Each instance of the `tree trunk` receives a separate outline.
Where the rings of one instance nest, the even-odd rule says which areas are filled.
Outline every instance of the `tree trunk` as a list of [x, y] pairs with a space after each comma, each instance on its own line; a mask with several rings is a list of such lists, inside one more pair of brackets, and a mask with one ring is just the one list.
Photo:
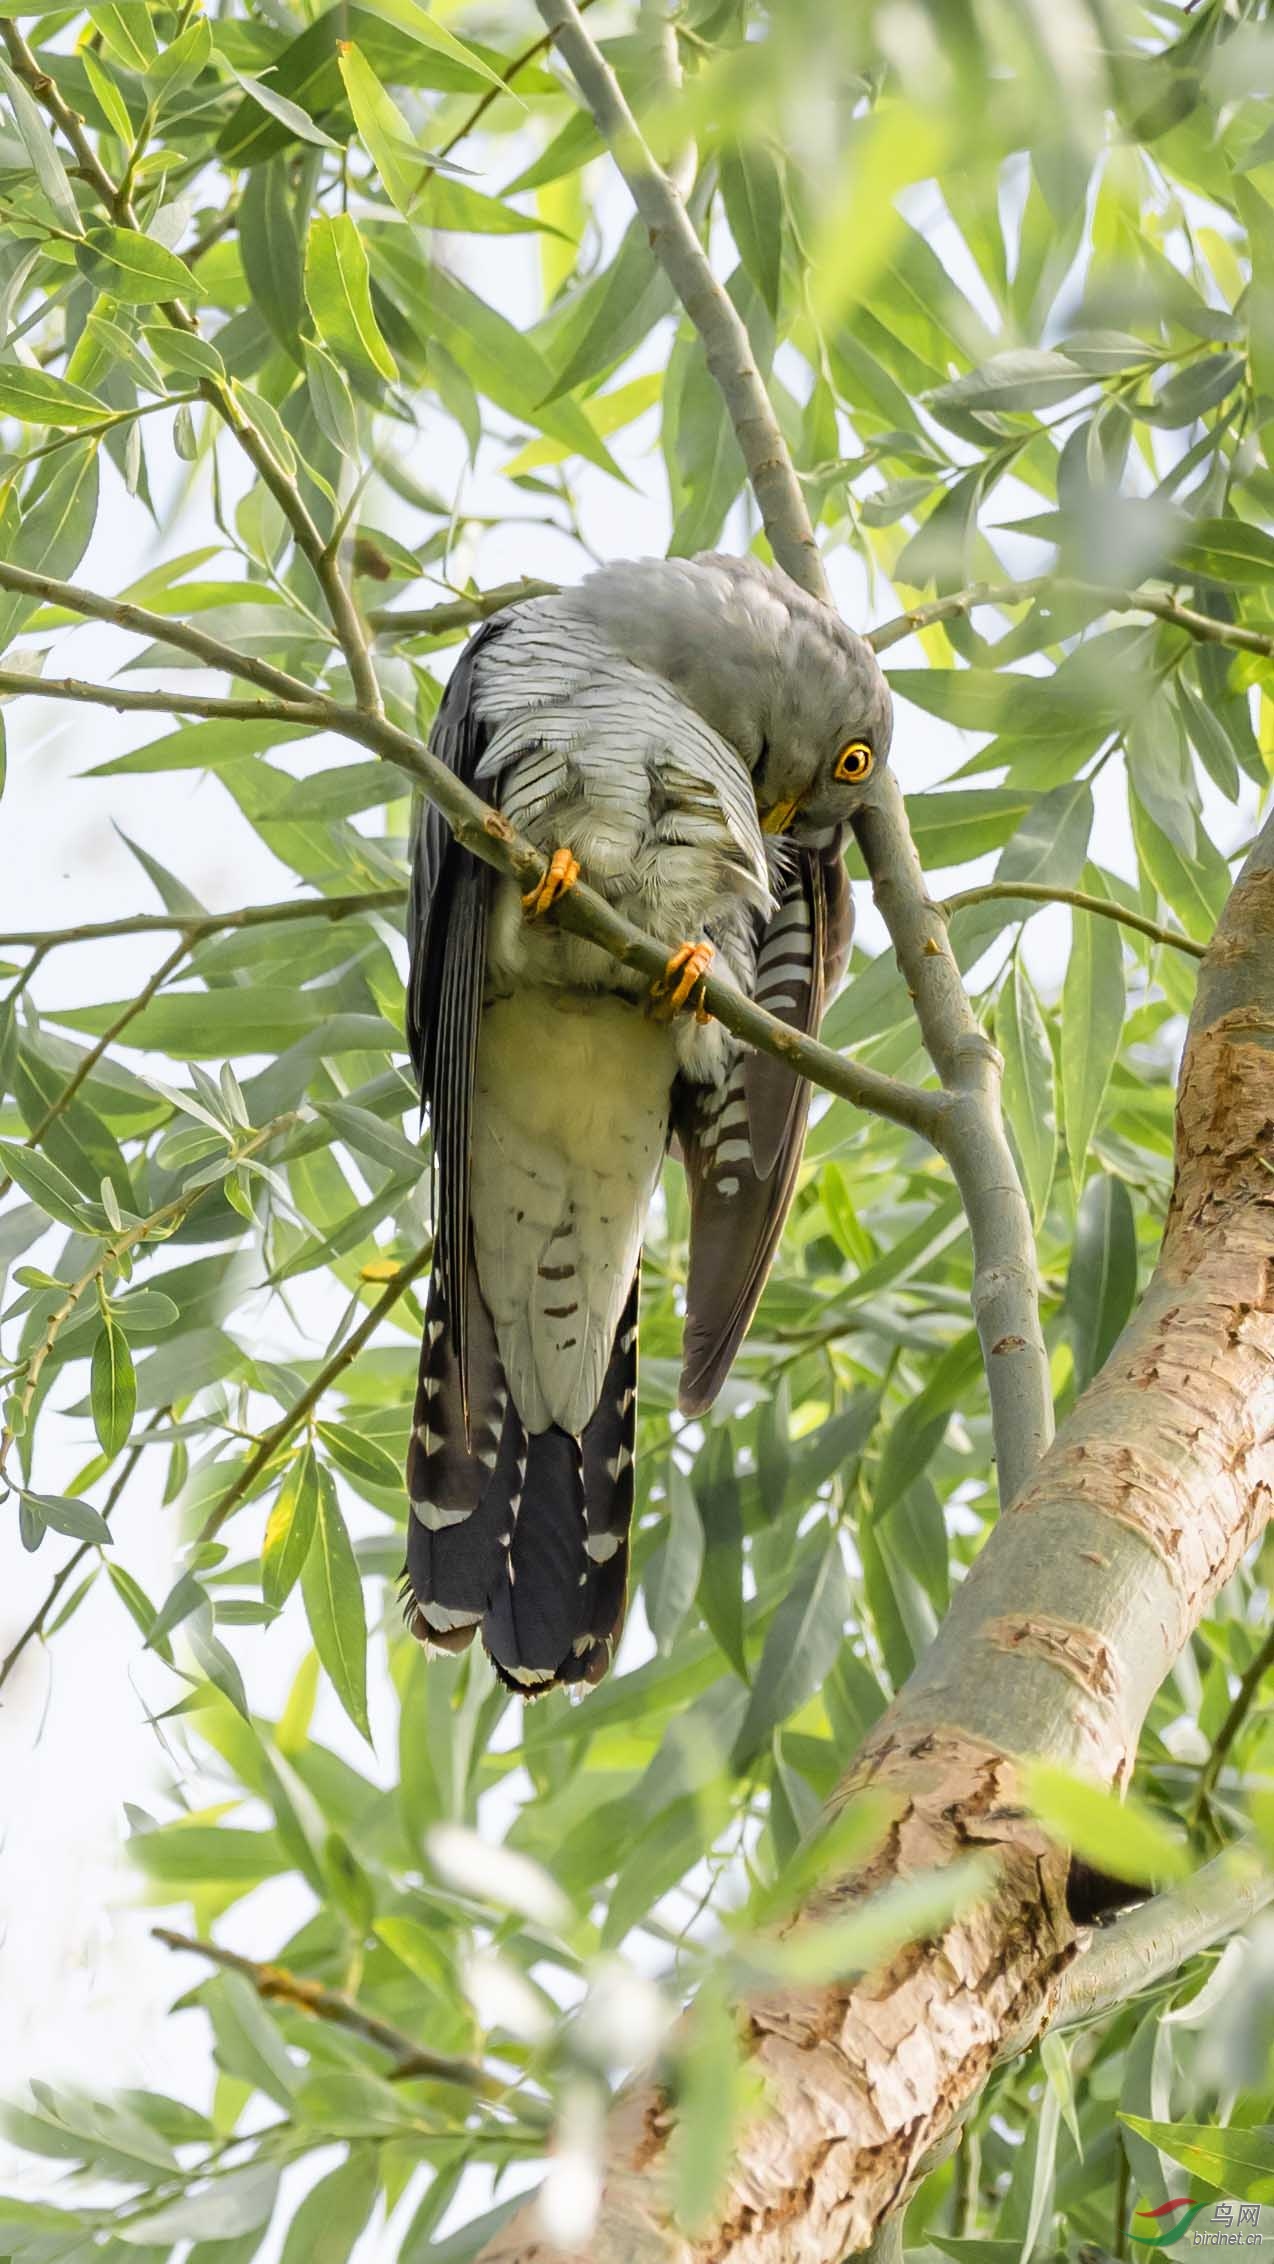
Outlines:
[[[1041, 1754], [1112, 1786], [1126, 1782], [1151, 1698], [1214, 1596], [1268, 1521], [1274, 1485], [1274, 815], [1248, 858], [1202, 968], [1179, 1081], [1175, 1181], [1161, 1255], [1143, 1304], [964, 1582], [934, 1643], [851, 1767], [844, 1791], [872, 1784], [892, 1795], [899, 1818], [870, 1867], [820, 1895], [803, 1916], [821, 1917], [906, 1875], [981, 1849], [997, 1860], [996, 1893], [878, 1971], [827, 1988], [769, 1994], [746, 2007], [747, 2043], [766, 2090], [764, 2110], [744, 2129], [719, 2225], [693, 2243], [669, 2229], [661, 2210], [661, 2165], [673, 2112], [655, 2087], [628, 2095], [615, 2114], [606, 2201], [586, 2259], [596, 2264], [832, 2264], [866, 2245], [997, 2061], [1046, 2025], [1080, 1940], [1065, 1908], [1066, 1858], [1020, 1810], [1017, 1760]], [[532, 2201], [483, 2252], [483, 2264], [562, 2264], [537, 2232]]]

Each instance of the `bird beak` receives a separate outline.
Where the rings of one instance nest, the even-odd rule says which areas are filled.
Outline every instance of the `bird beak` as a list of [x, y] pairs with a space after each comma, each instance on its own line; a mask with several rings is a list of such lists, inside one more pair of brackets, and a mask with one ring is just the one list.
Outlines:
[[761, 816], [761, 830], [767, 834], [776, 835], [784, 833], [796, 814], [799, 804], [796, 798], [778, 801]]

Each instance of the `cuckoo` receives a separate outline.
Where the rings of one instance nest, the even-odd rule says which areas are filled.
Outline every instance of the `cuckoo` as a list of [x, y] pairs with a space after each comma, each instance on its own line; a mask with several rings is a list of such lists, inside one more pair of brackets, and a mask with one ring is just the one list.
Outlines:
[[[408, 1463], [407, 1618], [422, 1642], [456, 1652], [479, 1633], [500, 1677], [524, 1695], [602, 1678], [622, 1628], [634, 1485], [639, 1261], [646, 1219], [670, 1145], [685, 1164], [691, 1220], [680, 1406], [698, 1415], [715, 1399], [757, 1303], [794, 1191], [808, 1114], [808, 1087], [776, 1058], [746, 1050], [697, 1006], [707, 968], [799, 1031], [814, 1032], [847, 960], [853, 914], [842, 853], [845, 825], [890, 747], [890, 695], [868, 644], [776, 569], [716, 555], [607, 564], [575, 588], [506, 610], [472, 636], [448, 684], [430, 742], [436, 754], [546, 854], [545, 879], [528, 896], [455, 843], [436, 807], [423, 808], [414, 845], [407, 1032], [434, 1143], [436, 1241]], [[656, 986], [543, 914], [580, 876], [669, 949], [666, 974]]]

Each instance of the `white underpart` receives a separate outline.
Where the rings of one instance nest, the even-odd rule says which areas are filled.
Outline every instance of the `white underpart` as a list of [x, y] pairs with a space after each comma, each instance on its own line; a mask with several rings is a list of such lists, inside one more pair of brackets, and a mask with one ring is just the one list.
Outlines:
[[555, 1422], [578, 1435], [594, 1412], [638, 1256], [644, 1224], [663, 1159], [676, 1054], [671, 1032], [625, 999], [531, 986], [490, 1002], [483, 1018], [477, 1062], [472, 1159], [472, 1207], [479, 1283], [494, 1323], [502, 1362], [521, 1420], [534, 1433]]

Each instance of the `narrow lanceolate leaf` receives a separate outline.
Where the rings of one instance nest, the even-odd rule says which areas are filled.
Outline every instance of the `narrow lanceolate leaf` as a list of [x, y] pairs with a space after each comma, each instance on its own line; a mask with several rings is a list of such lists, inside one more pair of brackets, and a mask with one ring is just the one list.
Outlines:
[[743, 143], [722, 153], [720, 169], [722, 194], [731, 231], [744, 266], [772, 316], [777, 315], [782, 271], [784, 210], [782, 172], [774, 151], [763, 142]]
[[371, 12], [383, 18], [414, 40], [455, 62], [496, 87], [503, 87], [505, 82], [480, 55], [449, 31], [414, 0], [367, 0]]
[[234, 71], [234, 75], [246, 94], [266, 112], [299, 138], [314, 145], [338, 151], [341, 145], [321, 129], [303, 108], [278, 92], [264, 79]]
[[0, 363], [0, 412], [27, 423], [67, 430], [85, 429], [100, 424], [108, 412], [103, 403], [82, 388], [52, 374], [14, 362]]
[[322, 342], [339, 358], [392, 381], [397, 375], [396, 365], [380, 331], [372, 309], [367, 256], [354, 221], [345, 213], [332, 217], [318, 216], [312, 222], [306, 247], [305, 268], [305, 296]]
[[319, 1498], [318, 1467], [312, 1450], [307, 1444], [288, 1468], [266, 1525], [261, 1562], [261, 1582], [264, 1601], [273, 1608], [281, 1607], [300, 1575], [312, 1543], [317, 1522]]
[[1220, 2129], [1207, 2125], [1170, 2124], [1120, 2112], [1119, 2120], [1210, 2186], [1232, 2196], [1267, 2204], [1274, 2186], [1274, 2132], [1269, 2125]]
[[358, 46], [350, 40], [338, 44], [338, 64], [358, 133], [372, 158], [389, 198], [401, 215], [407, 215], [426, 171], [419, 156], [413, 157], [411, 127]]
[[660, 1652], [669, 1653], [698, 1589], [704, 1556], [704, 1531], [689, 1480], [675, 1464], [670, 1464], [668, 1474], [668, 1521], [664, 1543], [645, 1577], [646, 1614]]
[[106, 1222], [82, 1196], [64, 1172], [40, 1152], [8, 1140], [0, 1142], [0, 1170], [12, 1178], [16, 1185], [51, 1218], [78, 1231], [99, 1234], [106, 1231]]
[[75, 248], [75, 259], [82, 272], [101, 290], [128, 304], [151, 304], [202, 296], [202, 288], [192, 270], [171, 251], [138, 231], [102, 224], [91, 227]]
[[1073, 939], [1062, 995], [1061, 1034], [1061, 1078], [1063, 1114], [1071, 1179], [1077, 1192], [1083, 1187], [1090, 1145], [1122, 1033], [1125, 995], [1121, 939], [1116, 923], [1103, 917], [1078, 912], [1073, 915]]
[[772, 1623], [754, 1679], [748, 1709], [731, 1757], [733, 1768], [742, 1772], [762, 1749], [773, 1730], [809, 1698], [818, 1687], [836, 1655], [852, 1612], [852, 1603], [838, 1541], [833, 1536], [821, 1554], [811, 1558], [779, 1608]]
[[1053, 1053], [1041, 1011], [1019, 952], [1001, 993], [996, 1013], [996, 1038], [1004, 1058], [1003, 1104], [1005, 1116], [1020, 1162], [1028, 1198], [1036, 1225], [1043, 1219], [1052, 1185], [1058, 1141]]
[[1186, 1842], [1166, 1821], [1135, 1799], [1122, 1801], [1112, 1792], [1050, 1763], [1030, 1762], [1025, 1769], [1026, 1801], [1045, 1826], [1085, 1861], [1119, 1879], [1138, 1884], [1159, 1884], [1186, 1875], [1190, 1866]]
[[747, 2089], [736, 2016], [722, 1978], [714, 1973], [701, 1988], [689, 2018], [677, 2070], [677, 2124], [671, 2151], [677, 2224], [690, 2233], [711, 2220], [729, 2172], [739, 2120], [745, 2104]]
[[1104, 1363], [1130, 1315], [1136, 1297], [1138, 1269], [1135, 1223], [1131, 1198], [1123, 1182], [1100, 1172], [1088, 1181], [1079, 1205], [1071, 1263], [1067, 1278], [1065, 1309], [1070, 1331], [1077, 1384], [1082, 1388]]
[[6, 61], [0, 58], [0, 83], [12, 109], [18, 130], [40, 187], [63, 228], [78, 235], [82, 225], [74, 194], [48, 123], [29, 89], [19, 80]]
[[110, 1529], [101, 1515], [88, 1503], [71, 1496], [51, 1495], [24, 1490], [21, 1495], [23, 1506], [32, 1512], [41, 1525], [78, 1540], [101, 1544], [110, 1541]]
[[398, 1489], [402, 1483], [400, 1463], [375, 1441], [364, 1436], [349, 1424], [330, 1422], [318, 1422], [317, 1434], [330, 1453], [332, 1459], [355, 1483]]
[[370, 1742], [366, 1695], [366, 1624], [361, 1581], [353, 1548], [337, 1499], [335, 1485], [330, 1473], [320, 1468], [315, 1534], [301, 1573], [302, 1592], [316, 1651], [349, 1718]]
[[91, 1408], [94, 1427], [103, 1452], [112, 1459], [128, 1441], [136, 1408], [137, 1390], [133, 1361], [125, 1335], [115, 1320], [107, 1313], [95, 1345], [91, 1365]]

